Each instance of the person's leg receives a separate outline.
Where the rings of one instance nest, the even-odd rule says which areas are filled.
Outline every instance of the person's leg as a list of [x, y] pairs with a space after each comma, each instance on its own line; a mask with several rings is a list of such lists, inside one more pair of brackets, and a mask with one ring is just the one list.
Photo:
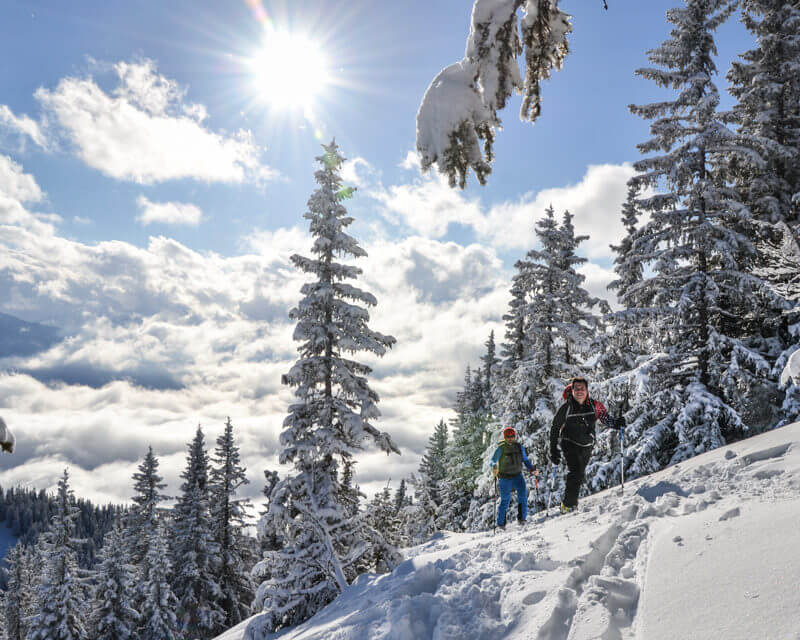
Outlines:
[[577, 505], [580, 488], [584, 483], [586, 478], [585, 475], [585, 471], [591, 458], [592, 448], [588, 447], [581, 447], [578, 453], [580, 466], [579, 468], [580, 472], [580, 480], [578, 484], [578, 493], [576, 493], [576, 505]]
[[523, 474], [521, 473], [513, 479], [515, 489], [517, 493], [518, 507], [518, 521], [525, 521], [527, 517], [527, 492], [525, 480]]
[[499, 478], [498, 483], [500, 498], [497, 516], [497, 526], [505, 526], [506, 518], [506, 512], [510, 502], [511, 497], [512, 481], [511, 479], [503, 478]]
[[573, 508], [577, 505], [579, 491], [584, 475], [585, 468], [588, 458], [585, 458], [582, 449], [590, 450], [587, 448], [583, 448], [568, 442], [562, 441], [561, 446], [563, 457], [568, 469], [565, 484], [565, 489], [563, 503], [566, 507]]

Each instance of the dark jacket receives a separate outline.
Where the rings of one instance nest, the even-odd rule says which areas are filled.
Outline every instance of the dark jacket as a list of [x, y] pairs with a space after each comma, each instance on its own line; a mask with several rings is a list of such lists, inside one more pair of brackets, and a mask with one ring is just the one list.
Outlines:
[[570, 395], [564, 404], [560, 407], [553, 420], [550, 435], [551, 456], [556, 457], [559, 440], [574, 444], [581, 447], [592, 448], [596, 439], [596, 423], [599, 419], [606, 427], [617, 427], [617, 421], [608, 414], [602, 403], [588, 398], [584, 404], [580, 404]]

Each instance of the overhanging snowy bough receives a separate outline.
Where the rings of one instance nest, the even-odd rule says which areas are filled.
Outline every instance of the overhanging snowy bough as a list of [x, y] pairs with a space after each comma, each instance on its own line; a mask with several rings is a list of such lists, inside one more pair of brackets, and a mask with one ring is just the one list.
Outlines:
[[[559, 0], [475, 0], [465, 54], [462, 60], [442, 70], [427, 89], [417, 114], [417, 147], [423, 171], [435, 164], [439, 172], [447, 176], [450, 186], [465, 187], [467, 174], [471, 168], [481, 184], [485, 184], [493, 158], [494, 131], [502, 125], [498, 114], [514, 92], [522, 95], [521, 120], [534, 122], [541, 113], [541, 82], [550, 77], [551, 71], [560, 69], [569, 51], [567, 36], [572, 30], [571, 17], [559, 8]], [[517, 60], [524, 56], [524, 75]]]

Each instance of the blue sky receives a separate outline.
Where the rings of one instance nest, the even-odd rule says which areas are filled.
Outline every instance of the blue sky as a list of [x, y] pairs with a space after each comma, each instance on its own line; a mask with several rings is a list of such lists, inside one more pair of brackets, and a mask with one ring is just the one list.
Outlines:
[[[448, 412], [467, 362], [475, 362], [490, 329], [501, 330], [512, 263], [533, 245], [533, 222], [547, 204], [574, 212], [578, 231], [593, 235], [585, 246], [587, 287], [601, 295], [610, 277], [608, 244], [620, 239], [619, 206], [647, 124], [628, 114], [626, 106], [668, 96], [633, 73], [647, 63], [645, 53], [668, 36], [664, 13], [675, 1], [610, 0], [607, 12], [599, 0], [563, 0], [562, 7], [574, 15], [570, 57], [543, 89], [543, 114], [535, 126], [518, 122], [518, 98], [505, 109], [490, 184], [453, 192], [434, 175], [420, 176], [414, 161], [415, 114], [427, 86], [441, 68], [462, 58], [472, 3], [452, 0], [262, 2], [270, 24], [283, 31], [306, 33], [330, 60], [331, 80], [313, 102], [313, 122], [300, 109], [277, 111], [260, 92], [251, 63], [265, 37], [264, 24], [246, 2], [49, 2], [5, 0], [0, 35], [0, 283], [0, 311], [21, 320], [57, 327], [65, 339], [35, 354], [0, 354], [0, 411], [18, 433], [20, 453], [0, 460], [0, 482], [51, 486], [68, 464], [80, 489], [99, 499], [125, 499], [133, 467], [151, 442], [176, 486], [186, 443], [199, 422], [213, 441], [228, 414], [241, 430], [255, 495], [259, 491], [261, 469], [274, 463], [276, 440], [289, 396], [278, 382], [294, 356], [287, 314], [303, 282], [288, 265], [288, 256], [308, 247], [302, 215], [313, 184], [313, 162], [321, 141], [334, 136], [349, 161], [345, 176], [360, 187], [348, 210], [358, 219], [352, 230], [371, 254], [364, 267], [367, 286], [379, 297], [373, 327], [398, 337], [398, 348], [376, 366], [376, 387], [383, 397], [384, 425], [406, 449], [387, 474], [383, 458], [364, 456], [361, 484], [369, 490], [413, 470], [432, 426]], [[718, 33], [720, 87], [731, 59], [752, 43], [735, 18]], [[101, 491], [92, 480], [99, 468], [112, 480]]]

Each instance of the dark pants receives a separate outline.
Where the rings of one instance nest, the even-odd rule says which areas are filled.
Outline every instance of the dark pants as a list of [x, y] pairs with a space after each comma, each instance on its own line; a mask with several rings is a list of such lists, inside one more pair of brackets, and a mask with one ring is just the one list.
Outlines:
[[568, 507], [575, 507], [578, 502], [578, 497], [581, 485], [585, 477], [585, 470], [591, 457], [592, 447], [583, 447], [563, 439], [561, 446], [564, 461], [567, 466], [568, 470], [563, 501], [564, 505]]

